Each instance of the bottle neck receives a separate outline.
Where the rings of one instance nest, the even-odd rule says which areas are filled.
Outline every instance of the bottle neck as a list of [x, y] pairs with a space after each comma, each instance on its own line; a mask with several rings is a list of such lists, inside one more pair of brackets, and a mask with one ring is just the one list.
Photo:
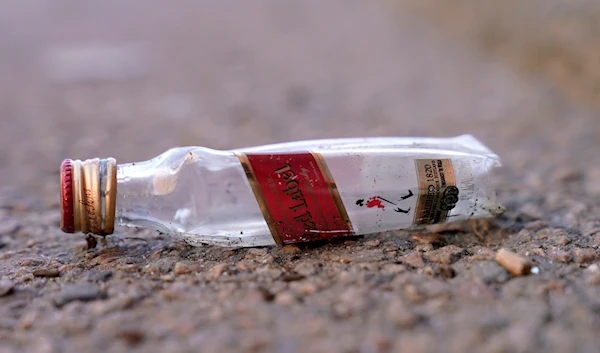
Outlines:
[[117, 165], [116, 176], [117, 191], [116, 196], [116, 224], [122, 226], [152, 228], [166, 232], [170, 230], [167, 222], [173, 217], [170, 205], [177, 205], [180, 200], [176, 199], [173, 193], [178, 184], [179, 173], [173, 171], [168, 164], [164, 163], [164, 159], [159, 157], [148, 161]]

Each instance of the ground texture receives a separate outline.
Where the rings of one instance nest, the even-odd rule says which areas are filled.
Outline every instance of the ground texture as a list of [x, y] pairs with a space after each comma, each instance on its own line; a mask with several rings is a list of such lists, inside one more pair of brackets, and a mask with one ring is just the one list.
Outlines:
[[[443, 1], [176, 1], [86, 2], [6, 1], [0, 6], [0, 348], [4, 352], [156, 351], [211, 352], [598, 352], [600, 321], [600, 160], [598, 8], [594, 1], [577, 0], [559, 8], [546, 1], [509, 1], [477, 6], [480, 1], [459, 0], [451, 7]], [[115, 157], [121, 162], [143, 161], [177, 145], [198, 145], [222, 149], [301, 139], [358, 136], [451, 136], [466, 133], [475, 134], [503, 158], [504, 166], [494, 178], [507, 213], [489, 223], [475, 225], [485, 236], [477, 238], [470, 223], [429, 230], [432, 234], [404, 231], [376, 234], [326, 244], [232, 250], [206, 246], [197, 248], [147, 230], [121, 229], [90, 250], [83, 235], [66, 235], [60, 231], [58, 166], [63, 158]], [[518, 277], [510, 275], [493, 260], [500, 247], [509, 249], [532, 261], [539, 273]]]

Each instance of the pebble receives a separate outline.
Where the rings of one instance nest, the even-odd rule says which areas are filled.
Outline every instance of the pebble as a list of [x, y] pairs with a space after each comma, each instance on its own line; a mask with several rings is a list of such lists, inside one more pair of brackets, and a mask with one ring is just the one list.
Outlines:
[[60, 273], [58, 269], [56, 268], [39, 268], [31, 272], [36, 277], [58, 277]]
[[274, 301], [278, 304], [288, 306], [293, 304], [296, 302], [296, 298], [291, 292], [287, 291], [285, 291], [278, 293], [275, 297]]
[[106, 293], [102, 291], [99, 287], [90, 283], [84, 283], [71, 285], [66, 286], [54, 300], [55, 305], [59, 307], [74, 301], [91, 301], [106, 298]]
[[1, 279], [0, 280], [0, 297], [4, 296], [10, 293], [14, 286], [15, 285], [14, 282], [7, 278], [3, 278]]
[[381, 273], [386, 274], [396, 274], [401, 273], [406, 271], [406, 266], [401, 264], [385, 264], [381, 270]]
[[477, 277], [478, 277], [486, 284], [499, 283], [503, 283], [509, 280], [510, 276], [508, 272], [501, 266], [497, 262], [493, 261], [478, 261], [480, 262], [473, 263], [471, 269]]
[[454, 245], [449, 245], [439, 249], [427, 252], [425, 255], [429, 261], [447, 265], [451, 264], [457, 260], [466, 253], [464, 249]]
[[600, 267], [596, 264], [592, 264], [585, 270], [586, 276], [586, 283], [589, 285], [600, 285]]
[[597, 256], [596, 252], [591, 249], [584, 249], [578, 248], [573, 251], [575, 260], [578, 263], [587, 263], [591, 262], [595, 260]]
[[593, 273], [600, 273], [600, 266], [597, 264], [591, 264], [586, 270], [586, 272]]
[[453, 278], [456, 276], [456, 272], [452, 266], [448, 265], [441, 265], [439, 268], [439, 275], [445, 278]]
[[280, 248], [279, 251], [280, 254], [290, 255], [293, 254], [298, 254], [302, 252], [300, 248], [296, 245], [290, 244], [291, 245], [286, 245]]
[[565, 236], [558, 236], [551, 239], [553, 240], [555, 244], [562, 246], [569, 244], [571, 241], [571, 239], [569, 237]]
[[367, 241], [363, 244], [368, 247], [378, 247], [381, 243], [381, 241], [377, 239], [375, 240], [373, 240]]
[[265, 256], [267, 254], [267, 250], [263, 248], [249, 248], [245, 257], [247, 259], [253, 259], [257, 257]]
[[40, 259], [32, 258], [26, 258], [19, 260], [17, 263], [17, 265], [22, 266], [40, 266], [45, 264], [47, 262], [45, 261]]
[[531, 264], [528, 259], [527, 259], [522, 256], [512, 252], [506, 249], [500, 249], [496, 255], [496, 261], [510, 273], [516, 276], [526, 275], [530, 273], [531, 268]]
[[230, 265], [223, 263], [215, 265], [208, 272], [210, 278], [215, 279], [219, 277], [224, 273], [226, 272]]
[[550, 257], [553, 261], [564, 262], [562, 263], [567, 263], [571, 261], [573, 257], [571, 253], [568, 251], [561, 250], [559, 249], [555, 249], [557, 250], [552, 250], [550, 253]]
[[406, 299], [410, 302], [414, 304], [418, 304], [423, 302], [425, 298], [424, 296], [414, 284], [408, 283], [410, 284], [406, 284], [403, 288], [403, 291]]
[[432, 233], [428, 234], [416, 234], [412, 236], [413, 240], [422, 244], [429, 244], [438, 245], [444, 243], [444, 238], [437, 233]]
[[181, 262], [181, 261], [176, 263], [173, 270], [176, 275], [180, 275], [189, 273], [193, 271], [193, 266], [186, 262]]
[[416, 251], [402, 257], [404, 258], [402, 262], [414, 268], [423, 268], [425, 265], [422, 254], [420, 252]]
[[353, 261], [352, 257], [348, 256], [341, 256], [340, 258], [340, 262], [343, 263], [351, 263]]
[[298, 263], [294, 268], [294, 272], [301, 275], [306, 277], [317, 274], [318, 270], [320, 269], [321, 265], [319, 262], [309, 260], [305, 260]]
[[160, 273], [160, 268], [157, 264], [153, 263], [146, 265], [142, 270], [143, 273], [151, 275], [156, 275]]
[[304, 281], [300, 282], [293, 282], [293, 286], [299, 294], [303, 295], [304, 296], [309, 296], [314, 294], [317, 292], [318, 288], [315, 283], [308, 281]]
[[524, 227], [528, 230], [533, 231], [538, 231], [547, 227], [547, 224], [542, 221], [538, 220], [530, 222]]
[[476, 246], [473, 254], [469, 259], [473, 261], [493, 261], [495, 258], [495, 254], [493, 250], [488, 247], [486, 247]]
[[600, 285], [600, 274], [596, 273], [595, 273], [587, 276], [586, 280], [586, 284], [596, 286]]

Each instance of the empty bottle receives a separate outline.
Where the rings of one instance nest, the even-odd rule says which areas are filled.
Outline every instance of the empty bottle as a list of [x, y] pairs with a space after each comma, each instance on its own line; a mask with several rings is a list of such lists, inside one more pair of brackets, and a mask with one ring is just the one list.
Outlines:
[[61, 228], [68, 233], [80, 232], [104, 235], [113, 233], [115, 225], [149, 228], [181, 237], [191, 245], [211, 244], [232, 247], [281, 245], [408, 228], [412, 226], [495, 216], [503, 212], [489, 178], [491, 170], [501, 165], [498, 156], [469, 134], [452, 138], [352, 138], [302, 141], [225, 151], [196, 147], [174, 148], [149, 161], [118, 165], [114, 159], [66, 160], [61, 164], [62, 206]]

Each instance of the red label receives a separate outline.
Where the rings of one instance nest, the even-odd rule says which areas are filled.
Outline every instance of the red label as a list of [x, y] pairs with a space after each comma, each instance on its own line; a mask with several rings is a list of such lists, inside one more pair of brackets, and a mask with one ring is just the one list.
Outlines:
[[284, 244], [322, 240], [353, 235], [352, 227], [333, 179], [321, 155], [316, 153], [306, 152], [302, 153], [278, 154], [239, 154], [238, 156], [244, 167], [264, 216], [277, 243]]

